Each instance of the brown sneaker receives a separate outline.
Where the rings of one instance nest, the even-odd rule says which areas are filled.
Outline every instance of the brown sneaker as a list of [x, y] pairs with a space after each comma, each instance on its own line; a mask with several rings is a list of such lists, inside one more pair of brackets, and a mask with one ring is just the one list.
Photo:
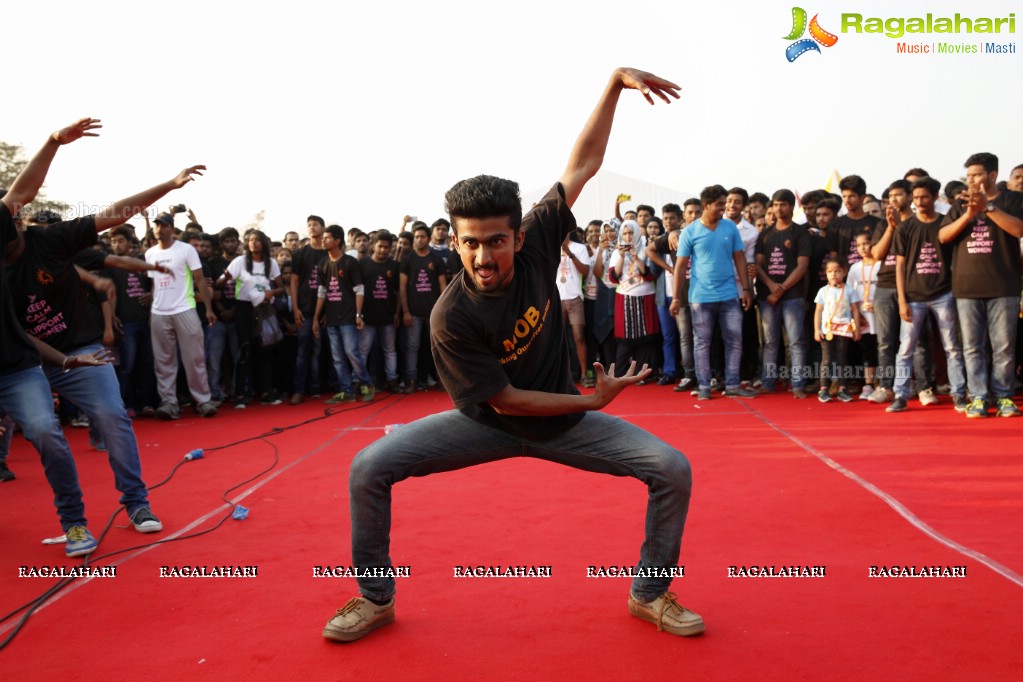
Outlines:
[[706, 630], [701, 617], [677, 603], [675, 592], [666, 592], [654, 601], [647, 603], [639, 601], [630, 594], [628, 604], [629, 612], [638, 618], [656, 624], [658, 631], [663, 630], [678, 636], [693, 636], [701, 634]]
[[301, 393], [296, 392], [291, 396], [290, 401], [290, 405], [297, 405], [302, 404], [305, 400], [305, 396]]
[[326, 625], [323, 631], [323, 637], [337, 642], [351, 642], [363, 637], [373, 630], [394, 622], [394, 606], [395, 602], [393, 598], [385, 606], [378, 605], [361, 596], [349, 600]]

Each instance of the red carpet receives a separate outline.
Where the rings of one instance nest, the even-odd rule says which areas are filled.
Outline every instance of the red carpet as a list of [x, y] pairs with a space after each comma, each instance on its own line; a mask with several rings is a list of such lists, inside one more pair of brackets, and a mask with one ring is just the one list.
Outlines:
[[[188, 462], [150, 497], [166, 529], [151, 537], [127, 529], [123, 513], [100, 545], [100, 554], [211, 528], [227, 511], [220, 494], [278, 461], [273, 470], [230, 494], [251, 510], [247, 521], [230, 520], [211, 533], [95, 561], [118, 565], [116, 578], [80, 580], [35, 615], [0, 655], [4, 679], [259, 679], [642, 679], [673, 674], [686, 679], [1018, 679], [1023, 663], [1018, 634], [1023, 594], [1023, 551], [1017, 538], [1023, 515], [1020, 421], [968, 421], [945, 405], [887, 416], [879, 406], [794, 401], [786, 395], [698, 403], [667, 388], [649, 386], [628, 389], [610, 409], [679, 446], [694, 463], [694, 495], [683, 547], [684, 576], [673, 585], [682, 602], [704, 616], [708, 633], [692, 640], [673, 637], [627, 615], [628, 580], [586, 578], [588, 565], [632, 565], [641, 542], [646, 490], [634, 480], [588, 474], [541, 461], [518, 459], [405, 482], [394, 489], [393, 563], [411, 566], [412, 577], [400, 580], [396, 623], [353, 645], [334, 645], [319, 637], [323, 624], [355, 591], [354, 579], [312, 577], [313, 567], [350, 562], [346, 470], [356, 451], [394, 424], [451, 406], [445, 394], [433, 392], [343, 408], [338, 415]], [[0, 485], [2, 613], [7, 613], [43, 592], [53, 580], [18, 577], [18, 566], [75, 565], [42, 539], [60, 532], [36, 453], [18, 436], [9, 463], [19, 480]], [[136, 421], [147, 483], [154, 486], [193, 447], [211, 448], [321, 415], [323, 405], [225, 410], [214, 420]], [[117, 504], [105, 456], [89, 449], [85, 431], [68, 431], [79, 465], [92, 531], [99, 533]], [[470, 579], [453, 577], [453, 567], [468, 564], [551, 565], [552, 578]], [[246, 579], [159, 578], [161, 565], [258, 565], [258, 577]], [[869, 578], [873, 565], [967, 566], [966, 578]], [[824, 578], [729, 578], [729, 566], [825, 565]], [[0, 625], [0, 638], [10, 633], [11, 619]]]

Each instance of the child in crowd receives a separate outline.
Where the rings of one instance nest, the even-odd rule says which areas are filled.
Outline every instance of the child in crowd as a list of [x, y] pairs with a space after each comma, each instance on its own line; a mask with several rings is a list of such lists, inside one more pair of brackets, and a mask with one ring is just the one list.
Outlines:
[[852, 265], [849, 271], [849, 284], [856, 292], [860, 301], [860, 309], [863, 325], [861, 329], [859, 342], [864, 364], [864, 372], [865, 382], [859, 398], [865, 401], [872, 393], [878, 359], [877, 337], [875, 331], [872, 302], [880, 263], [871, 256], [871, 238], [864, 233], [856, 236], [856, 248], [862, 260]]
[[828, 377], [837, 381], [839, 388], [836, 397], [843, 402], [850, 402], [852, 398], [846, 390], [845, 381], [848, 376], [847, 359], [850, 339], [858, 341], [863, 324], [860, 311], [859, 296], [854, 288], [845, 283], [845, 268], [838, 259], [828, 259], [825, 269], [828, 285], [820, 289], [815, 298], [815, 340], [822, 344], [821, 383], [818, 398], [820, 402], [829, 402], [831, 398], [828, 388]]

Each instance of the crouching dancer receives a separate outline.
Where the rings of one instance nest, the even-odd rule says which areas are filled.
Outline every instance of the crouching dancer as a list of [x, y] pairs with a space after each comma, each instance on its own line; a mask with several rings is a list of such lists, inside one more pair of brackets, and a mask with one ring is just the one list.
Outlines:
[[[517, 183], [487, 175], [460, 181], [444, 197], [454, 230], [455, 248], [464, 266], [444, 292], [431, 314], [432, 350], [440, 376], [457, 409], [425, 417], [373, 443], [355, 457], [349, 479], [352, 529], [352, 564], [359, 569], [390, 567], [391, 486], [402, 480], [518, 456], [535, 457], [589, 471], [636, 478], [648, 485], [649, 497], [639, 569], [676, 567], [691, 493], [691, 470], [685, 455], [645, 431], [618, 418], [598, 412], [627, 387], [649, 376], [650, 369], [633, 367], [621, 378], [596, 363], [597, 383], [593, 395], [579, 395], [571, 378], [566, 334], [555, 278], [563, 240], [577, 225], [570, 209], [586, 183], [601, 167], [621, 91], [637, 88], [652, 105], [654, 95], [666, 102], [678, 97], [678, 86], [648, 73], [625, 68], [616, 70], [577, 141], [563, 177], [524, 217]], [[394, 578], [359, 577], [361, 596], [351, 599], [326, 625], [323, 636], [348, 643], [394, 620]], [[636, 577], [627, 603], [630, 613], [676, 635], [697, 635], [705, 630], [701, 617], [677, 604], [668, 578]], [[668, 571], [646, 570], [641, 573], [671, 575]]]

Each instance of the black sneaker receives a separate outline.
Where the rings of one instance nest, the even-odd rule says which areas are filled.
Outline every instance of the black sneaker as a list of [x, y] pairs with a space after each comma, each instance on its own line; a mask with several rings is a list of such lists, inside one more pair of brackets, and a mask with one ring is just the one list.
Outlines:
[[273, 406], [282, 404], [282, 400], [276, 392], [271, 391], [266, 393], [265, 393], [260, 401], [262, 405], [271, 405]]
[[148, 533], [161, 531], [163, 528], [162, 524], [157, 517], [153, 514], [148, 506], [140, 507], [130, 514], [131, 521], [135, 530], [141, 533]]
[[961, 413], [965, 413], [970, 403], [966, 400], [965, 396], [957, 395], [953, 395], [953, 403], [955, 411]]
[[3, 482], [15, 480], [16, 477], [13, 471], [10, 470], [6, 464], [6, 462], [0, 462], [0, 482]]
[[899, 397], [895, 397], [886, 409], [886, 412], [891, 413], [899, 412], [907, 410], [907, 402], [905, 398]]

